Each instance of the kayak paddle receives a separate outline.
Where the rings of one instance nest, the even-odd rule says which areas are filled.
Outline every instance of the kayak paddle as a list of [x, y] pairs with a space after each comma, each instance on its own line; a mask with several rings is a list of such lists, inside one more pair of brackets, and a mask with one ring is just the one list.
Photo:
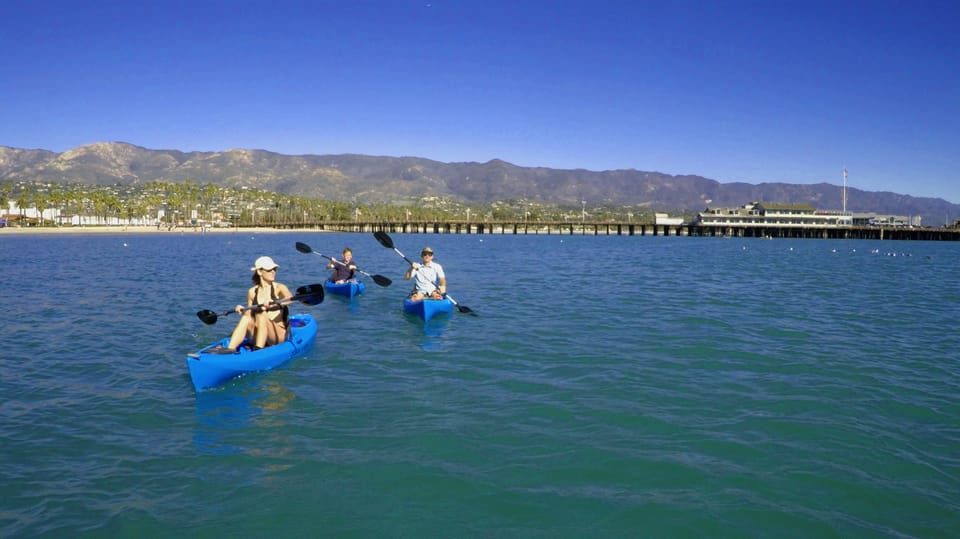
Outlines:
[[382, 231], [377, 231], [373, 233], [378, 242], [382, 245], [387, 248], [392, 249], [407, 262], [412, 266], [413, 262], [394, 246], [392, 239], [388, 234]]
[[[343, 262], [322, 254], [314, 250], [307, 244], [300, 242], [296, 242], [296, 248], [299, 252], [308, 254], [312, 253], [328, 259], [332, 262], [337, 264], [344, 265]], [[374, 282], [380, 286], [385, 287], [390, 286], [393, 282], [388, 278], [379, 274], [375, 275], [371, 275], [364, 271], [357, 269], [356, 271], [373, 279]]]
[[[256, 309], [262, 309], [288, 302], [298, 301], [304, 305], [311, 306], [322, 303], [324, 296], [324, 289], [322, 284], [312, 284], [299, 287], [296, 290], [296, 295], [286, 298], [275, 300], [262, 304], [249, 306], [243, 309], [244, 312]], [[197, 312], [198, 318], [206, 324], [211, 325], [216, 323], [219, 317], [228, 315], [235, 312], [235, 310], [228, 310], [218, 314], [217, 312], [207, 309], [205, 309]]]
[[473, 310], [466, 306], [459, 305], [457, 301], [452, 297], [448, 294], [444, 294], [444, 298], [445, 297], [451, 301], [456, 308], [457, 308], [459, 312], [472, 315], [473, 316], [478, 316]]
[[[413, 262], [394, 246], [393, 240], [386, 232], [380, 231], [374, 232], [374, 236], [380, 244], [387, 248], [392, 249], [407, 262], [412, 266]], [[449, 299], [458, 310], [459, 312], [476, 316], [476, 314], [473, 310], [466, 306], [459, 305], [448, 293], [445, 297]]]

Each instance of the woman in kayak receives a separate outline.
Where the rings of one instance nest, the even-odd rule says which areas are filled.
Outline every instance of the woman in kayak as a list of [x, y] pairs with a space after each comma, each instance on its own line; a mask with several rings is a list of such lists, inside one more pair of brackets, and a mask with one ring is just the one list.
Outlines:
[[421, 252], [422, 264], [414, 262], [404, 275], [404, 279], [409, 280], [414, 277], [414, 289], [410, 296], [411, 300], [418, 301], [428, 297], [432, 299], [442, 299], [446, 291], [446, 280], [444, 271], [441, 265], [433, 261], [433, 250], [429, 247], [424, 247]]
[[354, 261], [352, 261], [352, 249], [349, 247], [345, 247], [342, 252], [342, 262], [333, 259], [325, 266], [329, 269], [334, 269], [328, 281], [338, 284], [342, 284], [349, 281], [354, 282], [354, 273], [357, 267]]
[[249, 335], [254, 345], [254, 350], [282, 342], [287, 338], [288, 328], [288, 302], [281, 302], [264, 307], [249, 308], [255, 305], [259, 306], [292, 297], [288, 287], [276, 281], [276, 274], [279, 267], [270, 256], [261, 256], [254, 262], [252, 279], [254, 284], [247, 292], [247, 307], [238, 304], [234, 310], [242, 316], [232, 334], [228, 347], [230, 352], [235, 352], [245, 338]]

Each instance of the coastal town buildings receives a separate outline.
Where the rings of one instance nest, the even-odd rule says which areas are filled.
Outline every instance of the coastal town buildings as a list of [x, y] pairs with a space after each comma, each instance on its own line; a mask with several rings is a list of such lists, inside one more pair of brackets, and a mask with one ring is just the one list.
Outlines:
[[760, 202], [752, 202], [737, 208], [708, 208], [698, 213], [692, 224], [704, 226], [743, 226], [811, 227], [872, 226], [920, 226], [920, 218], [894, 215], [882, 215], [874, 213], [854, 213], [838, 211], [818, 210], [809, 204], [799, 204]]

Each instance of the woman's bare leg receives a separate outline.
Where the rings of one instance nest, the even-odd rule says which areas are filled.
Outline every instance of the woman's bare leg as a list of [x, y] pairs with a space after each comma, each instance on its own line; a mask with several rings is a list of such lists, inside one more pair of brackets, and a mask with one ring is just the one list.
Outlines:
[[230, 337], [228, 348], [235, 351], [240, 345], [244, 339], [252, 330], [253, 321], [250, 313], [245, 311]]

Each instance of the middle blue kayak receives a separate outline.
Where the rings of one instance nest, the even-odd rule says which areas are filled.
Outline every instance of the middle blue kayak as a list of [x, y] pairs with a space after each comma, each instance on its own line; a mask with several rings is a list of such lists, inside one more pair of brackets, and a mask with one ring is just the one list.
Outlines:
[[403, 303], [403, 309], [405, 313], [413, 314], [426, 321], [438, 315], [446, 313], [452, 313], [453, 309], [453, 304], [450, 299], [444, 298], [439, 300], [433, 299], [426, 299], [416, 301], [406, 298]]
[[365, 291], [366, 287], [361, 281], [349, 282], [338, 284], [328, 280], [324, 282], [324, 288], [328, 293], [343, 296], [351, 299]]

